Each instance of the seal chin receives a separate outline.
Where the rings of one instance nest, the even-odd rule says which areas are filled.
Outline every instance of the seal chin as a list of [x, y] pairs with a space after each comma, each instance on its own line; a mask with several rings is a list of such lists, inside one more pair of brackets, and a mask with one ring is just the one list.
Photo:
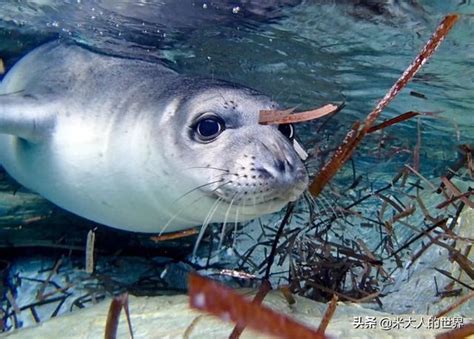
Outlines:
[[306, 189], [308, 185], [308, 179], [307, 175], [303, 175], [305, 176], [297, 183], [293, 189], [288, 192], [287, 198], [287, 202], [293, 202], [299, 199], [299, 198], [303, 193]]
[[244, 207], [240, 209], [239, 213], [242, 215], [243, 219], [251, 219], [259, 217], [263, 215], [268, 214], [274, 213], [279, 211], [289, 202], [280, 198], [275, 198], [275, 199], [250, 206], [251, 205], [242, 206]]

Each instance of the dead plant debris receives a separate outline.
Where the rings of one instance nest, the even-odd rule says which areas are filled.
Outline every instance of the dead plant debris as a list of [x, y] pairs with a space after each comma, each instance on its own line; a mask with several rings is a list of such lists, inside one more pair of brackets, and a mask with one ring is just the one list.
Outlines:
[[199, 233], [199, 231], [195, 228], [185, 230], [176, 232], [168, 233], [156, 236], [154, 236], [150, 237], [150, 239], [157, 243], [160, 242], [164, 241], [180, 239], [181, 238], [195, 235]]
[[473, 334], [474, 336], [474, 324], [470, 323], [472, 324], [467, 324], [463, 326], [460, 328], [456, 329], [436, 335], [436, 339], [453, 339], [470, 338]]
[[231, 321], [242, 326], [248, 326], [263, 333], [280, 337], [281, 338], [324, 338], [325, 336], [319, 332], [293, 320], [287, 316], [277, 313], [269, 308], [247, 300], [242, 296], [236, 293], [231, 289], [196, 274], [190, 274], [189, 279], [189, 287], [190, 307], [207, 312], [220, 318], [227, 321]]
[[332, 318], [335, 312], [337, 305], [338, 298], [337, 295], [333, 295], [333, 296], [324, 315], [318, 328], [318, 332], [322, 334], [324, 334], [330, 321]]
[[116, 339], [119, 322], [120, 314], [123, 308], [125, 312], [126, 317], [130, 336], [132, 339], [134, 338], [130, 316], [128, 302], [128, 292], [113, 298], [109, 308], [106, 324], [104, 338], [107, 339]]
[[337, 112], [343, 108], [344, 104], [338, 105], [328, 104], [319, 108], [297, 113], [292, 114], [295, 110], [294, 108], [281, 111], [277, 110], [264, 110], [260, 111], [259, 124], [265, 125], [270, 124], [286, 124], [303, 122], [321, 118], [323, 117]]

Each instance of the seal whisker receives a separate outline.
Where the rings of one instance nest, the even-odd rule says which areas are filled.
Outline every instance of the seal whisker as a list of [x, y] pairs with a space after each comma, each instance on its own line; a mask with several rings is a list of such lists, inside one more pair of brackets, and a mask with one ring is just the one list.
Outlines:
[[321, 212], [319, 207], [316, 203], [314, 197], [310, 194], [308, 190], [303, 191], [303, 197], [308, 209], [307, 212], [309, 215], [309, 220], [313, 221], [316, 219], [316, 215], [321, 215]]
[[331, 215], [337, 216], [336, 212], [333, 208], [329, 202], [324, 196], [323, 194], [320, 194], [317, 201], [320, 205], [321, 206], [322, 214], [330, 216]]
[[230, 211], [234, 202], [236, 197], [237, 197], [238, 193], [235, 193], [230, 202], [229, 206], [226, 211], [223, 224], [222, 227], [218, 248], [219, 250], [222, 246], [228, 219]]
[[196, 240], [192, 255], [194, 261], [196, 257], [197, 250], [208, 226], [209, 226], [211, 220], [219, 205], [223, 200], [223, 199], [219, 197], [214, 203], [211, 208], [206, 217], [200, 230], [197, 240]]
[[[185, 206], [182, 207], [176, 214], [171, 217], [162, 229], [160, 233], [159, 232], [160, 235], [165, 232], [167, 228], [171, 223], [191, 206], [193, 205], [202, 199], [202, 197], [199, 197], [193, 201]], [[230, 182], [227, 182], [223, 184], [218, 186], [217, 188], [212, 191], [214, 191], [225, 185], [229, 183]], [[183, 196], [179, 197], [181, 198], [176, 199], [176, 201], [182, 198]], [[208, 183], [211, 184], [213, 183]]]
[[215, 192], [219, 189], [228, 184], [232, 182], [233, 181], [228, 181], [218, 186], [214, 189], [210, 192]]
[[232, 248], [235, 248], [236, 244], [237, 234], [238, 227], [239, 213], [240, 208], [243, 207], [244, 203], [243, 200], [237, 207], [235, 217], [234, 230], [233, 239]]
[[219, 95], [224, 102], [225, 103], [227, 103], [228, 102], [226, 98], [225, 100], [224, 94], [223, 96], [222, 92], [218, 91], [218, 97]]
[[345, 217], [344, 213], [339, 209], [336, 210], [334, 207], [335, 204], [333, 203], [332, 205], [331, 203], [327, 197], [323, 194], [320, 194], [321, 197], [330, 207], [335, 216], [339, 218], [344, 219]]
[[318, 212], [320, 216], [327, 215], [329, 214], [328, 209], [326, 206], [326, 201], [318, 198], [322, 195], [319, 195], [317, 200], [313, 200], [313, 201], [315, 205], [318, 209]]
[[[277, 101], [278, 99], [276, 98], [279, 98], [285, 91], [289, 92], [288, 89], [289, 89], [289, 85], [287, 86], [283, 86], [281, 90], [278, 93], [271, 96], [272, 100], [273, 101]], [[288, 98], [285, 98], [285, 100], [286, 102]], [[290, 96], [288, 95], [287, 95], [288, 97]]]
[[177, 213], [172, 216], [162, 228], [159, 234], [161, 236], [166, 230], [172, 222], [186, 210], [191, 206], [193, 205], [202, 199], [203, 198], [199, 197], [193, 201], [185, 206], [182, 207]]
[[314, 197], [310, 194], [308, 190], [305, 190], [303, 193], [303, 197], [305, 201], [308, 208], [309, 213], [311, 213], [312, 209], [316, 210], [317, 213], [319, 213], [319, 208], [316, 203]]
[[[178, 202], [181, 199], [193, 192], [197, 190], [213, 184], [215, 184], [223, 181], [223, 178], [221, 178], [221, 179], [206, 183], [198, 186], [186, 192], [172, 202], [174, 203]], [[222, 187], [222, 185], [221, 185], [217, 188]]]
[[344, 219], [344, 213], [343, 215], [340, 211], [339, 214], [327, 198], [322, 194], [319, 195], [320, 199], [321, 199], [327, 203], [325, 204], [327, 204], [334, 215], [336, 217], [342, 217], [340, 218]]
[[183, 169], [183, 171], [191, 169], [208, 169], [217, 170], [229, 173], [229, 170], [227, 169], [219, 168], [215, 167], [203, 166], [196, 166], [194, 167], [190, 167]]

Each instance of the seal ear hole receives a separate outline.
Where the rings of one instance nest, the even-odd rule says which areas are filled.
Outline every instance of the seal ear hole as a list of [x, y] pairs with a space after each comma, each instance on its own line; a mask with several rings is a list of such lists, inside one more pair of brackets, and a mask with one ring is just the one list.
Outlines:
[[278, 127], [279, 131], [284, 135], [290, 140], [293, 140], [295, 135], [294, 130], [294, 126], [291, 124], [280, 124]]

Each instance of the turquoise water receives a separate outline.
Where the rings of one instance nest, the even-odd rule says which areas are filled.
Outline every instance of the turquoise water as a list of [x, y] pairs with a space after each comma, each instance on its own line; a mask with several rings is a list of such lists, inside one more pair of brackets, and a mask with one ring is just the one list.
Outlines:
[[[0, 9], [0, 55], [7, 69], [24, 54], [42, 42], [57, 38], [70, 39], [103, 53], [163, 61], [182, 73], [205, 75], [237, 82], [261, 90], [288, 107], [303, 109], [321, 106], [329, 102], [345, 102], [345, 108], [323, 126], [320, 121], [297, 125], [299, 136], [310, 153], [319, 153], [309, 167], [313, 173], [321, 166], [355, 120], [362, 120], [407, 67], [430, 36], [443, 16], [451, 12], [462, 13], [461, 19], [433, 57], [409, 85], [383, 113], [382, 120], [409, 111], [419, 111], [430, 114], [391, 127], [384, 132], [385, 147], [380, 147], [382, 139], [379, 134], [368, 137], [354, 157], [356, 173], [362, 175], [366, 185], [375, 188], [385, 185], [404, 165], [413, 163], [413, 148], [421, 141], [420, 172], [429, 179], [440, 177], [458, 158], [457, 145], [474, 143], [474, 5], [469, 1], [411, 1], [380, 7], [358, 5], [354, 7], [350, 1], [315, 1], [280, 1], [287, 4], [277, 8], [267, 7], [256, 0], [245, 5], [235, 2], [190, 1], [35, 0], [23, 1], [3, 0]], [[28, 218], [55, 211], [54, 207], [36, 196], [21, 191], [16, 196], [2, 194], [0, 201], [2, 238], [14, 237], [10, 224], [20, 223]], [[344, 191], [352, 182], [352, 173], [349, 167], [337, 180], [339, 190]], [[62, 219], [79, 226], [83, 223], [68, 215]], [[32, 239], [44, 237], [49, 231], [37, 230]], [[464, 180], [466, 186], [474, 186], [472, 179], [466, 176]], [[423, 94], [422, 98], [409, 92]]]

